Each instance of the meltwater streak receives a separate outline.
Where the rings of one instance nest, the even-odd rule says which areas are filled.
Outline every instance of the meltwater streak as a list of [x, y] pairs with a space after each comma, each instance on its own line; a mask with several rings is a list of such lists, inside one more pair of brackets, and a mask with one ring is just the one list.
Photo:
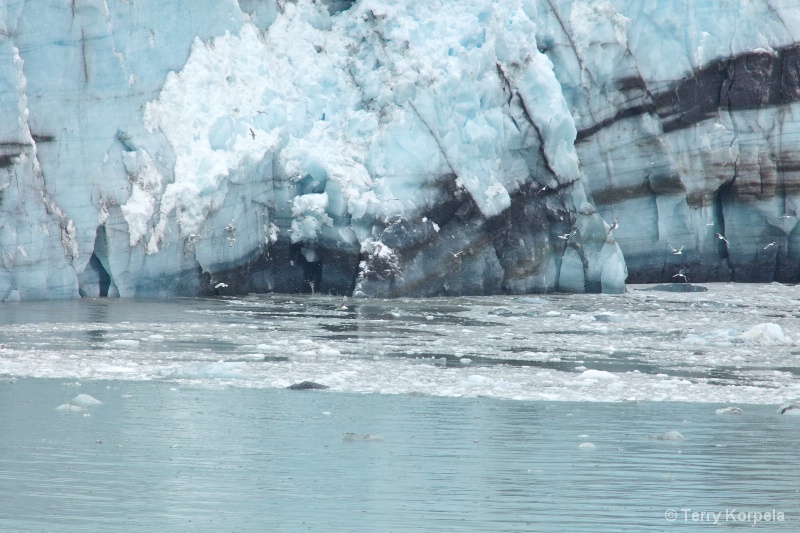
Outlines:
[[[78, 387], [60, 380], [24, 379], [0, 381], [0, 531], [42, 531], [125, 532], [232, 531], [242, 532], [529, 531], [665, 531], [682, 524], [692, 530], [706, 524], [684, 524], [683, 513], [672, 523], [663, 518], [668, 508], [715, 512], [731, 509], [759, 512], [775, 509], [784, 513], [785, 522], [758, 525], [760, 531], [797, 531], [800, 521], [800, 417], [779, 416], [771, 406], [745, 405], [740, 416], [720, 416], [711, 405], [667, 402], [622, 403], [518, 402], [481, 398], [453, 398], [211, 387], [135, 381], [93, 381]], [[81, 413], [65, 414], [53, 409], [79, 392], [89, 394], [104, 402]], [[679, 430], [683, 441], [664, 441], [652, 436]], [[380, 436], [374, 439], [347, 439], [345, 433]], [[595, 448], [578, 447], [589, 441]]]
[[351, 299], [343, 309], [341, 299], [322, 295], [264, 295], [203, 299], [135, 300], [100, 299], [75, 301], [6, 303], [0, 307], [0, 376], [56, 378], [80, 381], [96, 379], [165, 380], [248, 387], [285, 387], [301, 381], [315, 381], [338, 391], [493, 397], [526, 400], [586, 401], [681, 401], [780, 404], [800, 397], [797, 362], [800, 357], [800, 287], [779, 285], [709, 284], [707, 292], [662, 292], [651, 286], [631, 286], [625, 295], [559, 295], [377, 300]]

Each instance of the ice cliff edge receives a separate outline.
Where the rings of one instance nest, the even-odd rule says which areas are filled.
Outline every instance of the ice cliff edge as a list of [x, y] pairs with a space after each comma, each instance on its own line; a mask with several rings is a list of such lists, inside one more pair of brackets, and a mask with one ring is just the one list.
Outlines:
[[693, 280], [797, 281], [798, 269], [796, 122], [792, 117], [800, 94], [800, 11], [788, 1], [737, 2], [532, 0], [417, 2], [363, 0], [352, 2], [86, 0], [6, 2], [0, 18], [0, 300], [114, 296], [158, 296], [275, 291], [312, 291], [369, 296], [415, 296], [539, 292], [623, 292], [626, 279], [660, 282], [682, 271]]

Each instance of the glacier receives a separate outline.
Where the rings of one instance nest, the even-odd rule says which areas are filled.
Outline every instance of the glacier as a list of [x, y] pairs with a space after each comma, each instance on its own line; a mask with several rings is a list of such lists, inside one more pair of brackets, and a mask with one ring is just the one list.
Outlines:
[[306, 292], [386, 297], [549, 292], [624, 292], [626, 282], [700, 281], [799, 281], [800, 275], [798, 122], [794, 118], [800, 96], [800, 11], [791, 0], [494, 0], [449, 0], [415, 3], [392, 0], [174, 0], [7, 0], [0, 10], [0, 298], [5, 301], [109, 296], [158, 296]]

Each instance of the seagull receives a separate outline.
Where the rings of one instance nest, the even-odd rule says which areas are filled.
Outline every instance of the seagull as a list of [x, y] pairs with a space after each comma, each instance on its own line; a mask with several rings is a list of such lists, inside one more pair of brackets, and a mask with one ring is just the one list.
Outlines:
[[786, 214], [783, 215], [778, 217], [780, 219], [796, 218], [794, 216]]
[[559, 235], [558, 238], [564, 240], [568, 240], [574, 233], [575, 232], [571, 232], [561, 235]]
[[251, 134], [252, 139], [255, 139], [255, 133], [252, 128], [249, 128], [250, 136]]
[[223, 288], [227, 288], [228, 286], [226, 283], [222, 282], [218, 283], [213, 287], [216, 289]]
[[685, 245], [683, 245], [679, 248], [681, 249], [676, 249], [669, 243], [667, 243], [671, 251], [674, 255], [681, 255], [682, 253], [683, 248], [684, 250]]
[[715, 224], [715, 222], [711, 221], [713, 222], [706, 223], [706, 226], [714, 226]]
[[723, 236], [719, 233], [716, 233], [716, 234], [718, 238], [726, 243], [726, 245], [729, 245], [729, 241]]
[[341, 304], [339, 308], [341, 310], [347, 310], [348, 308], [346, 304], [347, 302], [347, 296], [345, 295], [342, 300]]
[[457, 253], [449, 252], [454, 258], [458, 258], [460, 255], [464, 253], [464, 251], [462, 250]]
[[681, 269], [678, 273], [673, 276], [673, 278], [679, 277], [683, 278], [684, 282], [688, 282], [688, 280], [684, 273], [683, 269]]
[[610, 232], [618, 228], [619, 227], [618, 222], [619, 221], [615, 218], [612, 224], [609, 228], [607, 234], [610, 234]]
[[769, 242], [764, 248], [765, 250], [777, 244], [777, 242]]

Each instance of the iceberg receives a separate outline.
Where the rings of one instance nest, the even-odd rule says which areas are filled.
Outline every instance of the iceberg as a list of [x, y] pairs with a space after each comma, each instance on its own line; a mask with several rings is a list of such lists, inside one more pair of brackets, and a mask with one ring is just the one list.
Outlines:
[[671, 282], [678, 271], [690, 281], [798, 281], [798, 265], [796, 111], [800, 94], [800, 11], [788, 0], [638, 2], [633, 0], [450, 0], [442, 5], [381, 0], [196, 0], [117, 2], [86, 0], [57, 6], [43, 0], [10, 0], [0, 13], [0, 300], [302, 292], [388, 297], [550, 292], [624, 292], [626, 282]]

